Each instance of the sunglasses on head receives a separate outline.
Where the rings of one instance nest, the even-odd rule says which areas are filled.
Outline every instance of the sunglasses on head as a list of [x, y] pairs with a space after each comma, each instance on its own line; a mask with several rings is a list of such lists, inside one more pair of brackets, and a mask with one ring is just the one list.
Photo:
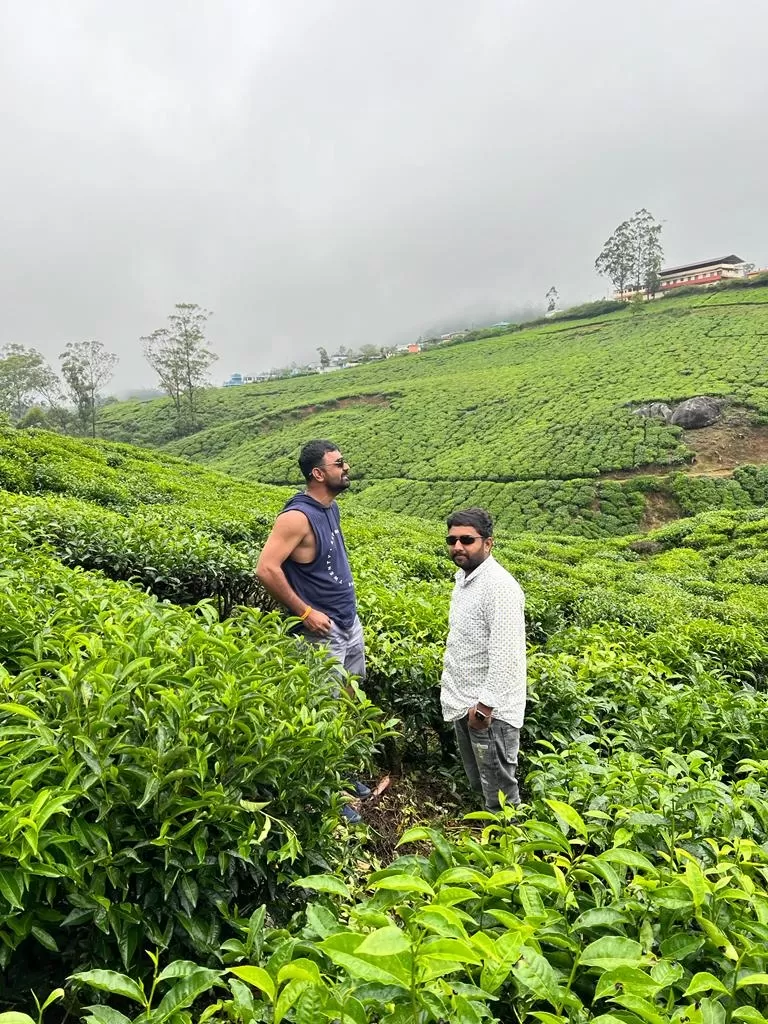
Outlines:
[[450, 535], [446, 537], [446, 544], [450, 546], [454, 546], [458, 541], [464, 546], [470, 546], [482, 538], [469, 535], [464, 535], [452, 536]]

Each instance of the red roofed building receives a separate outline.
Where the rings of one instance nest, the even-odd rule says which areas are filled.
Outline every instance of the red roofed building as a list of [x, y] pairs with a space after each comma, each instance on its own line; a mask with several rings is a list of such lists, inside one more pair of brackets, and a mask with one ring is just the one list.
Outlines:
[[752, 267], [738, 256], [732, 254], [727, 256], [664, 269], [660, 272], [660, 292], [666, 292], [678, 287], [714, 284], [724, 279], [745, 276]]

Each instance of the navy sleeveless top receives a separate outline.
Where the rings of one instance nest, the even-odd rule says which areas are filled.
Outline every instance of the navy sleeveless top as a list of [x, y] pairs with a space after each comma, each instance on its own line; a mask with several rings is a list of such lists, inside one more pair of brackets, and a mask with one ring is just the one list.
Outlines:
[[315, 537], [317, 554], [312, 562], [304, 564], [287, 558], [282, 567], [288, 582], [301, 599], [314, 609], [322, 612], [344, 629], [349, 629], [354, 623], [357, 614], [355, 590], [346, 550], [340, 527], [339, 507], [335, 501], [327, 508], [306, 493], [302, 492], [289, 499], [282, 511], [295, 510], [301, 511], [308, 519]]

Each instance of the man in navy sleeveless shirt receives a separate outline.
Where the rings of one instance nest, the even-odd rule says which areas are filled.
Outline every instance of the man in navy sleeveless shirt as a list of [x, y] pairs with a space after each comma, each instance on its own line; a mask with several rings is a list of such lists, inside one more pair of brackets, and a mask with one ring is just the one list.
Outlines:
[[308, 641], [326, 645], [339, 664], [350, 673], [364, 679], [366, 670], [362, 627], [358, 616], [354, 585], [340, 525], [339, 511], [335, 497], [350, 487], [349, 466], [333, 442], [316, 439], [303, 446], [299, 459], [299, 465], [306, 481], [306, 489], [289, 500], [278, 517], [261, 553], [256, 570], [257, 576], [271, 595], [302, 621], [303, 634]]

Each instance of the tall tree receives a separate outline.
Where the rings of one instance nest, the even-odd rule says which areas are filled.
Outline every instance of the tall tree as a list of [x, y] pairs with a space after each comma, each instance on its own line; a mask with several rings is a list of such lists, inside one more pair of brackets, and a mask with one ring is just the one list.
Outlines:
[[8, 344], [0, 353], [0, 409], [8, 414], [14, 422], [20, 421], [30, 409], [42, 399], [50, 405], [55, 404], [59, 389], [59, 380], [42, 355], [34, 349], [17, 344]]
[[327, 368], [330, 364], [330, 358], [326, 348], [321, 346], [316, 349], [319, 355], [320, 359], [320, 365], [322, 369]]
[[618, 294], [623, 295], [631, 284], [637, 292], [644, 290], [650, 298], [658, 288], [663, 252], [660, 238], [661, 226], [646, 209], [640, 209], [628, 220], [622, 222], [606, 242], [595, 262], [596, 271], [611, 280]]
[[662, 227], [644, 207], [635, 213], [630, 221], [632, 232], [634, 256], [634, 270], [633, 275], [636, 292], [644, 291], [649, 298], [658, 290], [663, 254], [660, 237]]
[[97, 409], [100, 390], [112, 377], [118, 360], [117, 355], [107, 351], [101, 342], [94, 340], [68, 343], [64, 352], [60, 354], [62, 375], [71, 399], [76, 409], [76, 414], [81, 431], [96, 436]]
[[196, 428], [197, 422], [197, 394], [207, 381], [207, 371], [218, 356], [207, 347], [205, 332], [210, 312], [193, 303], [180, 303], [175, 305], [175, 310], [168, 318], [168, 326], [156, 330], [150, 335], [142, 338], [146, 358], [158, 376], [161, 388], [172, 398], [176, 417], [177, 431], [180, 435]]
[[547, 310], [548, 313], [552, 313], [556, 311], [559, 301], [559, 294], [555, 286], [553, 284], [546, 294]]
[[629, 221], [623, 221], [605, 243], [595, 262], [595, 268], [600, 274], [609, 278], [618, 294], [622, 295], [631, 281], [634, 267], [634, 256], [632, 230]]

